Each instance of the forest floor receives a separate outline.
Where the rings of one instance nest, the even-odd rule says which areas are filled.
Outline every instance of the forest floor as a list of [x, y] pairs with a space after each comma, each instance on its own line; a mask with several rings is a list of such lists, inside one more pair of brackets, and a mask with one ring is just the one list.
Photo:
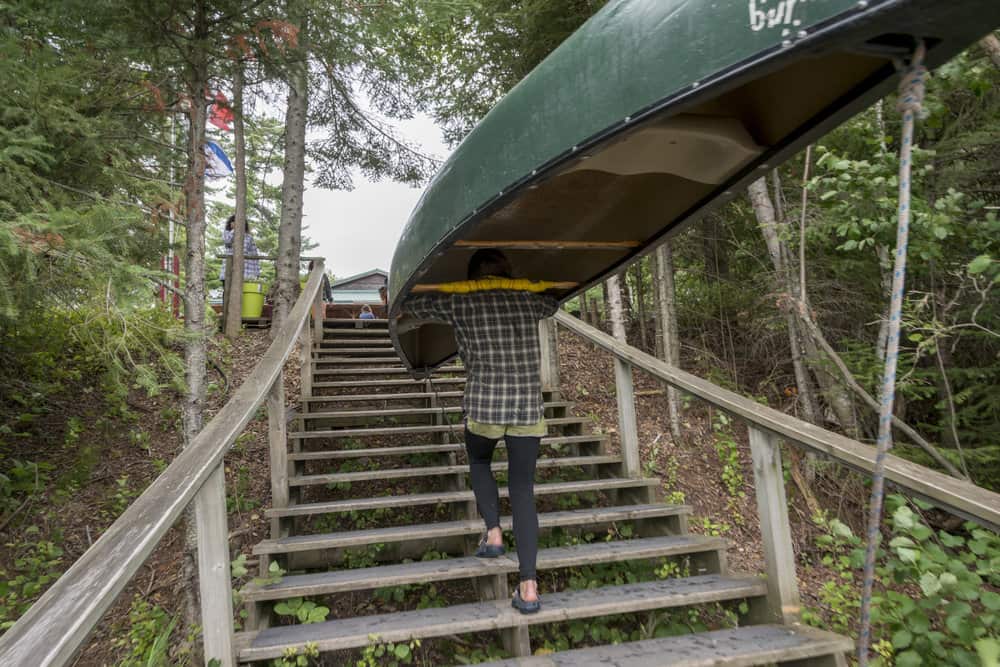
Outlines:
[[[16, 576], [41, 578], [41, 589], [50, 584], [43, 578], [63, 573], [161, 471], [181, 448], [180, 406], [177, 395], [169, 392], [153, 397], [133, 391], [125, 415], [104, 416], [98, 400], [84, 398], [53, 417], [78, 426], [63, 446], [41, 448], [26, 441], [13, 457], [43, 463], [51, 484], [39, 479], [38, 490], [0, 529], [0, 579], [11, 580]], [[730, 541], [729, 566], [736, 571], [761, 572], [763, 563], [746, 429], [737, 424], [725, 424], [719, 414], [695, 403], [684, 408], [680, 441], [671, 438], [662, 384], [637, 372], [636, 385], [641, 456], [644, 474], [661, 476], [666, 500], [693, 505], [692, 531], [725, 537]], [[121, 664], [156, 639], [149, 635], [167, 619], [184, 617], [183, 528], [175, 526], [111, 607], [74, 664], [89, 667]], [[268, 523], [261, 511], [270, 504], [266, 417], [259, 415], [248, 427], [226, 459], [227, 502], [230, 519], [230, 543], [233, 556], [244, 553], [253, 572], [252, 546], [268, 535]], [[563, 394], [576, 403], [575, 414], [591, 417], [593, 430], [608, 433], [617, 448], [614, 377], [611, 358], [563, 331], [559, 342]], [[219, 339], [213, 343], [211, 354], [225, 371], [229, 387], [213, 370], [205, 418], [206, 424], [250, 372], [270, 342], [265, 331], [249, 331], [231, 346]], [[799, 496], [789, 484], [789, 500], [804, 603], [815, 608], [818, 602], [810, 593], [833, 574], [821, 565], [814, 546], [817, 533]], [[822, 504], [852, 526], [859, 524], [856, 503], [843, 501], [862, 489], [814, 489]], [[294, 406], [299, 396], [298, 356], [294, 354], [286, 367], [286, 400]], [[39, 545], [46, 544], [61, 550], [39, 566]], [[845, 476], [842, 483], [856, 486], [855, 476]]]

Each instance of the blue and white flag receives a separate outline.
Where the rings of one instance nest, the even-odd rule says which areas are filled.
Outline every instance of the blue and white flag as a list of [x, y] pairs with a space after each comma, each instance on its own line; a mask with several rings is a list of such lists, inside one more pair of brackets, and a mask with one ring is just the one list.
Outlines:
[[229, 176], [233, 174], [233, 168], [229, 159], [223, 150], [217, 143], [209, 141], [205, 143], [205, 152], [206, 160], [205, 175], [209, 178], [221, 178]]

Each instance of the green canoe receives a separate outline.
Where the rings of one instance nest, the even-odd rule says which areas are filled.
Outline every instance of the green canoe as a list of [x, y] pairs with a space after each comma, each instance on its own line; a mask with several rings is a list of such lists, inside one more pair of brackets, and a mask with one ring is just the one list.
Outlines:
[[505, 248], [519, 278], [580, 283], [580, 288], [563, 292], [564, 298], [604, 278], [672, 232], [742, 193], [747, 184], [890, 91], [898, 82], [894, 63], [908, 55], [919, 37], [928, 44], [927, 66], [938, 66], [1000, 24], [1000, 0], [612, 0], [512, 90], [463, 141], [427, 187], [403, 231], [392, 262], [389, 287], [391, 334], [408, 367], [418, 376], [454, 356], [457, 347], [450, 326], [395, 318], [414, 285], [464, 280], [468, 258], [478, 245]]

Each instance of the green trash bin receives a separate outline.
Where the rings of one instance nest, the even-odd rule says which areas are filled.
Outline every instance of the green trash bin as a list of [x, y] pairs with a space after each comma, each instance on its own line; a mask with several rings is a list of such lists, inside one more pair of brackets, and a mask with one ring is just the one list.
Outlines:
[[243, 319], [255, 319], [261, 317], [263, 310], [265, 291], [264, 284], [257, 281], [244, 281], [243, 285], [242, 306], [242, 310], [241, 314]]

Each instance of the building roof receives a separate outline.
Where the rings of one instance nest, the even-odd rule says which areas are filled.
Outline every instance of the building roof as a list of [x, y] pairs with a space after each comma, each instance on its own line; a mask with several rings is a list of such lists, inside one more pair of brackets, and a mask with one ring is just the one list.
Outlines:
[[348, 277], [333, 281], [330, 288], [335, 290], [339, 288], [344, 289], [350, 289], [350, 284], [357, 281], [377, 275], [382, 277], [386, 282], [388, 279], [388, 272], [384, 270], [376, 268]]

